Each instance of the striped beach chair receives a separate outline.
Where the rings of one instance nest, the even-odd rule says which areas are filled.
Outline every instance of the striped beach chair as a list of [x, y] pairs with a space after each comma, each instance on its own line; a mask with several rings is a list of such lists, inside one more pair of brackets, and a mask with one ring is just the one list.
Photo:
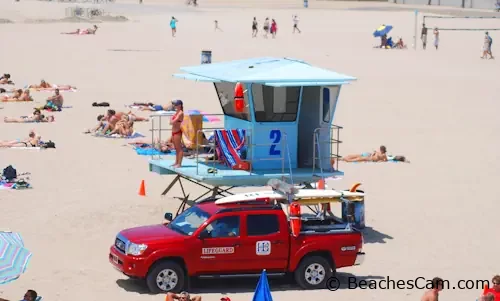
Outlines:
[[229, 167], [235, 170], [249, 170], [250, 166], [249, 162], [244, 161], [246, 157], [247, 148], [245, 144], [245, 129], [232, 129], [230, 130], [215, 130], [214, 133], [217, 154], [220, 161], [221, 161]]

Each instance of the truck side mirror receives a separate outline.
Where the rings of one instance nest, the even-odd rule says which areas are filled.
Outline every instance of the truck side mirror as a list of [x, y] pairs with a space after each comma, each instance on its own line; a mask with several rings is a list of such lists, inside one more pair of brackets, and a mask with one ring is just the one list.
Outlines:
[[173, 216], [172, 213], [168, 212], [167, 213], [166, 212], [164, 216], [165, 220], [166, 220], [170, 222], [173, 220]]
[[199, 239], [203, 240], [204, 239], [211, 237], [210, 236], [209, 232], [206, 230], [204, 230], [200, 233], [199, 238]]

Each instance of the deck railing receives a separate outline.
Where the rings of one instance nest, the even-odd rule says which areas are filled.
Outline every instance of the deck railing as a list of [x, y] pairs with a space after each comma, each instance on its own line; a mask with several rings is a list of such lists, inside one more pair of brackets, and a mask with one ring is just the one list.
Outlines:
[[[247, 148], [247, 155], [246, 159], [242, 159], [243, 162], [248, 162], [250, 166], [248, 173], [252, 175], [254, 163], [260, 161], [281, 161], [281, 174], [285, 173], [287, 154], [289, 154], [288, 143], [287, 144], [288, 138], [285, 132], [281, 132], [283, 137], [279, 143], [273, 143], [257, 144], [252, 142], [252, 137], [258, 136], [261, 131], [267, 133], [269, 129], [264, 130], [257, 130], [253, 134], [251, 130], [245, 130], [245, 144]], [[164, 118], [171, 118], [171, 115], [165, 115], [151, 115], [151, 125], [152, 139], [151, 143], [155, 145], [156, 141], [163, 141], [170, 138], [172, 129], [169, 123], [161, 120]], [[207, 144], [203, 143], [200, 144], [196, 143], [197, 147], [193, 149], [194, 160], [196, 160], [196, 175], [200, 174], [199, 166], [202, 159], [211, 155], [215, 156], [216, 150], [215, 141]], [[255, 148], [260, 147], [270, 147], [274, 145], [277, 146], [281, 146], [282, 151], [280, 157], [274, 158], [255, 158]], [[217, 130], [222, 130], [224, 129], [223, 125], [215, 127], [205, 127], [197, 132], [195, 136], [197, 140], [203, 132], [206, 137], [206, 133]], [[216, 164], [223, 164], [218, 160], [213, 160], [204, 164], [216, 168]], [[164, 157], [161, 155], [152, 155], [151, 158], [160, 160]], [[205, 116], [225, 116], [222, 114], [205, 114]], [[162, 135], [165, 131], [170, 133], [170, 135]], [[290, 167], [290, 177], [292, 170]]]
[[[333, 125], [329, 128], [319, 128], [315, 129], [314, 133], [313, 142], [313, 162], [312, 173], [315, 173], [316, 169], [320, 169], [321, 174], [323, 174], [323, 163], [325, 159], [333, 169], [338, 171], [338, 162], [341, 157], [339, 154], [341, 140], [340, 139], [340, 130], [343, 129], [341, 126]], [[321, 153], [321, 146], [327, 143], [329, 151], [325, 154]], [[322, 135], [321, 134], [325, 132], [329, 132], [328, 138], [324, 139], [321, 139]], [[333, 160], [335, 161], [333, 164], [329, 163]]]

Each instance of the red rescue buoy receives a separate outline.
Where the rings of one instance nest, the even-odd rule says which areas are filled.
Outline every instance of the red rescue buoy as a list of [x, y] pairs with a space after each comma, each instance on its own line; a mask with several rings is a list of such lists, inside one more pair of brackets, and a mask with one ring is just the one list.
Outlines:
[[243, 84], [239, 82], [237, 82], [235, 87], [234, 94], [234, 98], [244, 98], [244, 93]]
[[234, 102], [235, 110], [238, 113], [243, 113], [244, 111], [245, 104], [244, 103], [244, 99], [240, 98], [235, 98]]
[[234, 104], [235, 112], [239, 113], [243, 113], [244, 111], [245, 106], [244, 99], [244, 93], [243, 84], [242, 84], [238, 82], [235, 87], [234, 94]]
[[301, 213], [300, 204], [296, 202], [294, 202], [290, 204], [290, 225], [292, 232], [293, 237], [298, 237], [300, 233], [301, 225]]

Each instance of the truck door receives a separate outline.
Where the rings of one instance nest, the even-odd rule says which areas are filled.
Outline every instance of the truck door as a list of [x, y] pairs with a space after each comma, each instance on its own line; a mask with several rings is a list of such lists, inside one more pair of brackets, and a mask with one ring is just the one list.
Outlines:
[[197, 243], [198, 263], [196, 270], [200, 273], [207, 274], [224, 274], [237, 272], [242, 269], [241, 264], [243, 254], [241, 249], [240, 240], [240, 215], [234, 215], [232, 216], [224, 216], [216, 219], [206, 226], [206, 227], [201, 233]]
[[250, 213], [245, 216], [246, 230], [241, 239], [242, 246], [243, 260], [247, 266], [247, 271], [252, 271], [259, 272], [263, 269], [270, 271], [282, 271], [286, 270], [288, 264], [289, 250], [289, 237], [288, 228], [284, 229], [280, 228], [280, 217], [277, 213], [253, 214]]

